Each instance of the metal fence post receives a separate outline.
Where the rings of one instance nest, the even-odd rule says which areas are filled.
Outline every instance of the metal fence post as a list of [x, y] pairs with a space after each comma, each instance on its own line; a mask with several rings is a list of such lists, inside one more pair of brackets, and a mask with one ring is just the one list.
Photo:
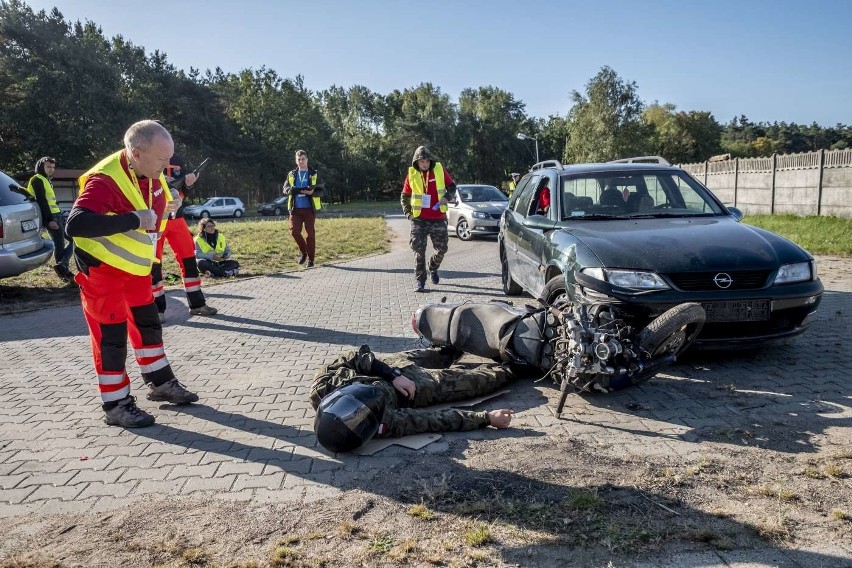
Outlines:
[[775, 209], [776, 178], [777, 153], [772, 153], [772, 166], [771, 189], [771, 197], [770, 214], [774, 215]]
[[705, 187], [707, 186], [708, 176], [708, 162], [706, 159], [704, 162], [703, 183]]
[[819, 154], [819, 167], [818, 184], [817, 207], [817, 216], [821, 216], [821, 209], [823, 189], [824, 170], [825, 162], [825, 149], [820, 149]]

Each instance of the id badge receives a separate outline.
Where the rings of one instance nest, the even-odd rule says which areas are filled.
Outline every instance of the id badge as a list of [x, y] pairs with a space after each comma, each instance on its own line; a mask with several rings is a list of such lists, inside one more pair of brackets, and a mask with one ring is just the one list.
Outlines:
[[431, 207], [431, 195], [427, 193], [424, 193], [421, 197], [421, 208], [426, 209]]

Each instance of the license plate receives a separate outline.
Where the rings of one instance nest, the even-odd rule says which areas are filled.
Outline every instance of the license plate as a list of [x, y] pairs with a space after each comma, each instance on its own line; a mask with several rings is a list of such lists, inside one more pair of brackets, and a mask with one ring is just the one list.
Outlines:
[[33, 231], [37, 230], [38, 226], [37, 222], [34, 220], [26, 220], [21, 222], [21, 228], [22, 232], [26, 232]]
[[738, 301], [706, 302], [701, 304], [706, 313], [706, 321], [710, 322], [765, 321], [769, 319], [770, 311], [769, 300], [752, 300], [748, 301]]

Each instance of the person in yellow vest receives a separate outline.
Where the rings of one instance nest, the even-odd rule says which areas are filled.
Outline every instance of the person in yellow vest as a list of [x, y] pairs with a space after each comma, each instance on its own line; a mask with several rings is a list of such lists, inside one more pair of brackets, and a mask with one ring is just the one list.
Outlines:
[[231, 248], [224, 237], [216, 228], [215, 221], [205, 218], [198, 222], [198, 232], [195, 238], [195, 251], [198, 267], [201, 272], [213, 277], [237, 276], [239, 272], [239, 263], [231, 258]]
[[511, 200], [511, 198], [516, 187], [521, 177], [519, 173], [513, 172], [511, 175], [511, 180], [509, 183], [509, 187], [508, 196]]
[[[316, 169], [308, 169], [308, 154], [303, 150], [298, 150], [295, 154], [297, 168], [289, 172], [283, 188], [284, 195], [288, 195], [289, 223], [290, 233], [300, 251], [299, 264], [304, 264], [307, 260], [307, 268], [314, 268], [315, 252], [315, 227], [316, 213], [321, 210], [322, 205], [320, 197], [324, 189], [324, 185], [320, 180]], [[307, 236], [302, 236], [303, 227]]]
[[41, 157], [35, 165], [35, 174], [30, 179], [25, 189], [36, 201], [40, 210], [43, 224], [47, 229], [54, 244], [54, 254], [55, 264], [53, 268], [58, 277], [70, 283], [74, 283], [74, 276], [69, 267], [70, 260], [73, 252], [73, 245], [70, 239], [66, 243], [64, 227], [64, 218], [56, 200], [56, 196], [51, 180], [56, 167], [56, 160], [51, 157]]
[[75, 279], [81, 290], [83, 312], [90, 332], [94, 363], [106, 423], [128, 428], [150, 426], [155, 418], [138, 407], [130, 393], [130, 378], [126, 371], [127, 341], [129, 336], [143, 380], [149, 387], [147, 398], [152, 401], [185, 404], [197, 401], [199, 396], [187, 390], [176, 378], [165, 354], [161, 325], [151, 289], [151, 267], [156, 258], [156, 245], [165, 227], [166, 218], [180, 206], [179, 200], [173, 199], [162, 172], [174, 152], [172, 137], [166, 129], [151, 119], [134, 123], [124, 135], [124, 149], [112, 154], [88, 170], [79, 180], [80, 191], [68, 219], [66, 231], [75, 241], [75, 258], [79, 271]]
[[436, 160], [425, 146], [421, 146], [416, 149], [402, 189], [400, 200], [404, 215], [411, 221], [410, 245], [415, 254], [415, 292], [424, 292], [427, 275], [426, 255], [427, 239], [431, 238], [434, 252], [428, 263], [428, 269], [432, 284], [438, 285], [440, 279], [438, 270], [448, 249], [448, 231], [447, 214], [449, 198], [455, 190], [456, 185], [450, 173]]

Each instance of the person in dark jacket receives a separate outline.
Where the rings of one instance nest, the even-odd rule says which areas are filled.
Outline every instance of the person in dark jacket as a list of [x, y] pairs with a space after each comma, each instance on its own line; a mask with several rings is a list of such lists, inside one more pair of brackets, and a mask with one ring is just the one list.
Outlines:
[[[295, 155], [297, 168], [289, 172], [283, 188], [283, 194], [289, 196], [287, 205], [290, 213], [289, 220], [290, 233], [300, 251], [299, 264], [304, 264], [307, 260], [307, 268], [314, 267], [316, 242], [315, 231], [316, 213], [322, 208], [321, 195], [325, 186], [320, 179], [317, 170], [308, 168], [308, 154], [303, 150], [298, 150]], [[302, 236], [303, 227], [307, 236]]]
[[51, 182], [56, 166], [56, 160], [51, 157], [41, 157], [35, 165], [35, 174], [30, 179], [25, 190], [35, 199], [39, 207], [43, 224], [47, 229], [54, 243], [55, 273], [62, 279], [70, 283], [74, 284], [74, 276], [69, 267], [71, 257], [73, 253], [73, 242], [69, 237], [66, 244], [64, 217], [57, 203], [54, 189]]

